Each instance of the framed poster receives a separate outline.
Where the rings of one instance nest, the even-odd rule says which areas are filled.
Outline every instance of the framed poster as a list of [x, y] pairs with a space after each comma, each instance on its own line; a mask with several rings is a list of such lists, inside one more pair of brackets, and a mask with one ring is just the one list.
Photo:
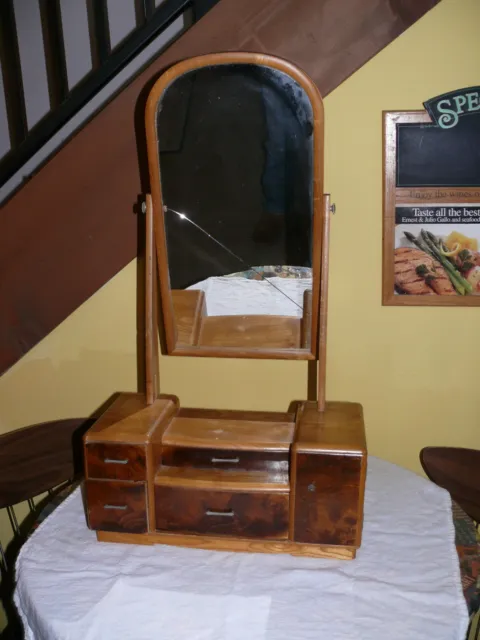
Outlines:
[[480, 306], [480, 87], [471, 87], [439, 96], [424, 103], [425, 111], [384, 112], [384, 192], [383, 267], [382, 302], [388, 305]]

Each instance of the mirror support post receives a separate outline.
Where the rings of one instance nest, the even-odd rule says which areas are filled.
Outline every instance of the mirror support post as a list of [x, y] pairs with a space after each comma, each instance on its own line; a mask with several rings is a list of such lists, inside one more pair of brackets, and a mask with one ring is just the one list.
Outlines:
[[148, 405], [154, 404], [159, 392], [159, 365], [158, 342], [157, 303], [157, 280], [156, 257], [154, 234], [153, 207], [151, 194], [147, 194], [145, 201], [146, 231], [145, 254], [145, 332], [146, 400]]
[[318, 350], [317, 403], [318, 411], [322, 413], [325, 409], [326, 369], [326, 353], [327, 341], [326, 337], [328, 304], [328, 278], [329, 256], [330, 216], [331, 211], [330, 200], [330, 194], [323, 194], [323, 201], [322, 247], [321, 258], [320, 293], [319, 327], [318, 328]]

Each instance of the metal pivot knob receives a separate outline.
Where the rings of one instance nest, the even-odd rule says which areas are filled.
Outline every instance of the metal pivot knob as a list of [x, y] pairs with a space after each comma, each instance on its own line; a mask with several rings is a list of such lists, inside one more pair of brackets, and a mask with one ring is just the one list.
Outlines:
[[330, 206], [330, 212], [333, 214], [337, 213], [336, 212], [336, 206], [333, 202]]

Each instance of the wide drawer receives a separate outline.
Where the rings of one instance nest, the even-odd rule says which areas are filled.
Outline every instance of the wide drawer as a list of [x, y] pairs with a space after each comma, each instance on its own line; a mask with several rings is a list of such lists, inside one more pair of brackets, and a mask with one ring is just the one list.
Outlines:
[[228, 535], [264, 539], [284, 539], [288, 537], [289, 494], [276, 491], [271, 493], [204, 490], [156, 485], [155, 490], [156, 529], [165, 531], [217, 535]]
[[86, 445], [86, 474], [88, 478], [134, 481], [142, 481], [146, 479], [145, 446], [117, 443], [99, 443], [90, 443]]
[[107, 531], [137, 533], [143, 533], [147, 531], [146, 499], [146, 483], [134, 483], [87, 480], [85, 483], [87, 512], [90, 529]]
[[207, 469], [240, 470], [252, 471], [281, 472], [288, 473], [289, 465], [289, 451], [257, 451], [181, 447], [162, 447], [162, 465], [174, 467], [189, 467]]

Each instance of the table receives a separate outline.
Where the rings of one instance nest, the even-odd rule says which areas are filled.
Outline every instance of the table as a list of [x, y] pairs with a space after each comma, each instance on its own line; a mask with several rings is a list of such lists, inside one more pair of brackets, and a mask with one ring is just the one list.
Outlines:
[[449, 493], [411, 472], [374, 457], [369, 457], [366, 491], [363, 543], [354, 561], [344, 561], [297, 558], [286, 555], [239, 554], [160, 546], [141, 546], [100, 543], [86, 526], [80, 490], [76, 491], [46, 519], [24, 546], [18, 558], [15, 602], [26, 627], [26, 638], [40, 640], [297, 640], [414, 640], [431, 637], [437, 640], [464, 640], [468, 621], [466, 605], [462, 596]]

